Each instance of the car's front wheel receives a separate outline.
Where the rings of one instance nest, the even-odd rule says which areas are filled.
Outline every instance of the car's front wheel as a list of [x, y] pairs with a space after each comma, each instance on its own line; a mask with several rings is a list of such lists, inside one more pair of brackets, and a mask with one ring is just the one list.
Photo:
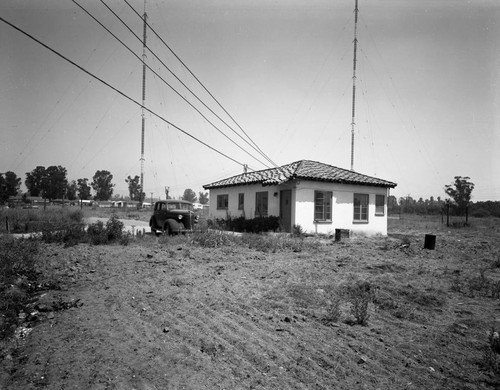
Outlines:
[[164, 234], [167, 234], [165, 235], [170, 236], [172, 233], [170, 226], [168, 223], [165, 223], [162, 230]]

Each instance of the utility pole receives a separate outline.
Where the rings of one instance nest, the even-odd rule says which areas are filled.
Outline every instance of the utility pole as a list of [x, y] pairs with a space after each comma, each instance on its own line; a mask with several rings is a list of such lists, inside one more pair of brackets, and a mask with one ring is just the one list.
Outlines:
[[353, 68], [353, 74], [352, 78], [353, 82], [352, 95], [352, 111], [351, 134], [351, 171], [355, 170], [354, 169], [354, 149], [355, 127], [355, 109], [356, 75], [357, 49], [357, 45], [358, 41], [357, 38], [357, 34], [358, 12], [359, 14], [358, 5], [358, 0], [355, 0], [355, 11], [354, 9], [355, 14], [354, 35], [354, 45]]
[[141, 189], [139, 198], [140, 204], [144, 200], [142, 199], [144, 191], [144, 149], [145, 127], [145, 110], [146, 88], [146, 33], [147, 23], [146, 4], [146, 0], [144, 0], [144, 10], [143, 19], [144, 23], [143, 26], [143, 52], [142, 56], [143, 64], [142, 92], [142, 103], [141, 114], [142, 120], [141, 143], [141, 164], [140, 183]]

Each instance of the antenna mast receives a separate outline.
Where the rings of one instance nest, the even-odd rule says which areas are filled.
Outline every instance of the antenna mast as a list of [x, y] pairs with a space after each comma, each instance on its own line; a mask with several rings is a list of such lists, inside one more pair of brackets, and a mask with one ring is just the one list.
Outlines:
[[355, 0], [355, 11], [354, 9], [355, 14], [354, 35], [354, 45], [353, 68], [353, 74], [352, 78], [353, 82], [352, 97], [352, 111], [351, 134], [351, 171], [355, 170], [354, 169], [354, 148], [355, 126], [355, 103], [356, 81], [356, 73], [357, 51], [357, 33], [358, 11], [359, 13], [358, 6], [358, 0]]
[[141, 189], [140, 190], [139, 200], [142, 204], [142, 195], [144, 191], [144, 149], [145, 127], [145, 110], [146, 88], [146, 31], [147, 23], [146, 4], [146, 0], [144, 0], [144, 10], [143, 19], [144, 23], [143, 28], [143, 52], [142, 56], [143, 64], [142, 90], [142, 103], [141, 114], [142, 120], [141, 143], [141, 162], [140, 185]]

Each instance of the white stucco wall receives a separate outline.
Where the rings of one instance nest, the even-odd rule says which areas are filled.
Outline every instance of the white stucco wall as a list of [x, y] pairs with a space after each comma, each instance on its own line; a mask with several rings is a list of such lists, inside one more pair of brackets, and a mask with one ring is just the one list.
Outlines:
[[[385, 188], [371, 186], [351, 185], [301, 180], [303, 181], [291, 182], [281, 186], [263, 186], [259, 184], [213, 189], [210, 190], [210, 218], [220, 218], [224, 219], [228, 216], [237, 217], [244, 215], [249, 219], [255, 217], [255, 206], [256, 192], [268, 191], [268, 215], [279, 216], [280, 197], [280, 191], [286, 189], [292, 189], [292, 204], [291, 217], [292, 225], [300, 225], [305, 232], [312, 233], [334, 234], [336, 229], [347, 229], [354, 233], [375, 234], [387, 235], [387, 198], [390, 192]], [[332, 192], [332, 222], [326, 223], [314, 223], [314, 194], [315, 190]], [[353, 218], [353, 193], [369, 194], [368, 223], [354, 223]], [[375, 216], [375, 198], [376, 194], [385, 195], [384, 216]], [[217, 210], [217, 195], [228, 194], [228, 210]], [[238, 209], [238, 193], [245, 193], [244, 212]]]
[[[352, 233], [378, 234], [387, 235], [387, 205], [388, 189], [379, 187], [354, 185], [348, 185], [333, 183], [326, 183], [306, 181], [300, 181], [296, 186], [296, 205], [295, 224], [300, 224], [304, 231], [311, 233], [315, 233], [334, 234], [335, 229], [349, 229]], [[332, 223], [314, 223], [314, 190], [327, 191], [332, 191]], [[368, 223], [354, 223], [353, 218], [353, 193], [369, 194], [368, 219]], [[384, 216], [375, 216], [375, 196], [378, 195], [385, 195]]]
[[[210, 189], [209, 202], [210, 218], [221, 218], [225, 219], [228, 215], [234, 218], [244, 215], [248, 219], [255, 218], [256, 194], [258, 192], [268, 192], [268, 215], [279, 216], [279, 190], [277, 186], [263, 186], [260, 184], [253, 184], [251, 185], [247, 185], [214, 189]], [[217, 210], [217, 195], [222, 195], [227, 193], [228, 197], [228, 210]], [[238, 199], [239, 193], [244, 193], [244, 214], [242, 210], [238, 210]]]

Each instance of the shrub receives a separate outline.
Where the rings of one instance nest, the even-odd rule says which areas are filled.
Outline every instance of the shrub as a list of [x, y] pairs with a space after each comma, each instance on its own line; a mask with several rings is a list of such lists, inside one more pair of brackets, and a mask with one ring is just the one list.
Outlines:
[[295, 236], [302, 236], [304, 235], [304, 231], [301, 225], [295, 224], [294, 224], [292, 228], [292, 234]]
[[247, 246], [252, 249], [259, 250], [265, 252], [274, 253], [284, 251], [302, 252], [304, 250], [316, 251], [318, 247], [317, 241], [313, 240], [308, 241], [301, 237], [292, 237], [280, 234], [273, 235], [261, 234], [243, 234], [241, 241]]
[[106, 229], [107, 237], [108, 241], [112, 242], [120, 240], [122, 238], [124, 225], [118, 218], [114, 213], [106, 223]]
[[347, 285], [345, 288], [345, 294], [351, 306], [351, 313], [355, 319], [355, 323], [363, 326], [367, 325], [369, 317], [369, 305], [373, 300], [374, 294], [374, 290], [372, 285], [367, 281], [360, 280], [356, 280], [352, 285]]
[[247, 219], [242, 216], [235, 218], [229, 217], [225, 219], [218, 219], [209, 222], [209, 226], [224, 230], [237, 232], [258, 233], [271, 231], [275, 232], [280, 229], [280, 224], [279, 217], [275, 216], [259, 217], [252, 219]]
[[102, 245], [107, 243], [108, 241], [108, 237], [106, 229], [103, 222], [101, 221], [97, 221], [96, 223], [90, 224], [87, 230], [87, 233], [90, 243], [94, 245]]
[[109, 220], [105, 224], [101, 221], [97, 221], [97, 222], [88, 226], [87, 233], [89, 242], [94, 245], [102, 245], [114, 242], [118, 242], [123, 245], [127, 245], [129, 241], [129, 235], [125, 235], [123, 231], [124, 224], [118, 218], [114, 213]]
[[490, 331], [487, 332], [488, 341], [488, 345], [484, 348], [483, 363], [487, 368], [492, 370], [496, 375], [500, 374], [499, 356], [500, 352], [500, 338], [499, 333], [493, 326]]
[[44, 228], [42, 231], [42, 241], [49, 243], [64, 243], [65, 247], [72, 246], [76, 245], [81, 242], [86, 242], [87, 237], [84, 224], [80, 223], [78, 224], [74, 224], [58, 229], [53, 229], [52, 227]]
[[332, 293], [329, 300], [327, 301], [326, 310], [326, 314], [324, 320], [327, 324], [336, 323], [340, 320], [342, 314], [341, 305], [342, 301], [340, 297], [336, 293]]

